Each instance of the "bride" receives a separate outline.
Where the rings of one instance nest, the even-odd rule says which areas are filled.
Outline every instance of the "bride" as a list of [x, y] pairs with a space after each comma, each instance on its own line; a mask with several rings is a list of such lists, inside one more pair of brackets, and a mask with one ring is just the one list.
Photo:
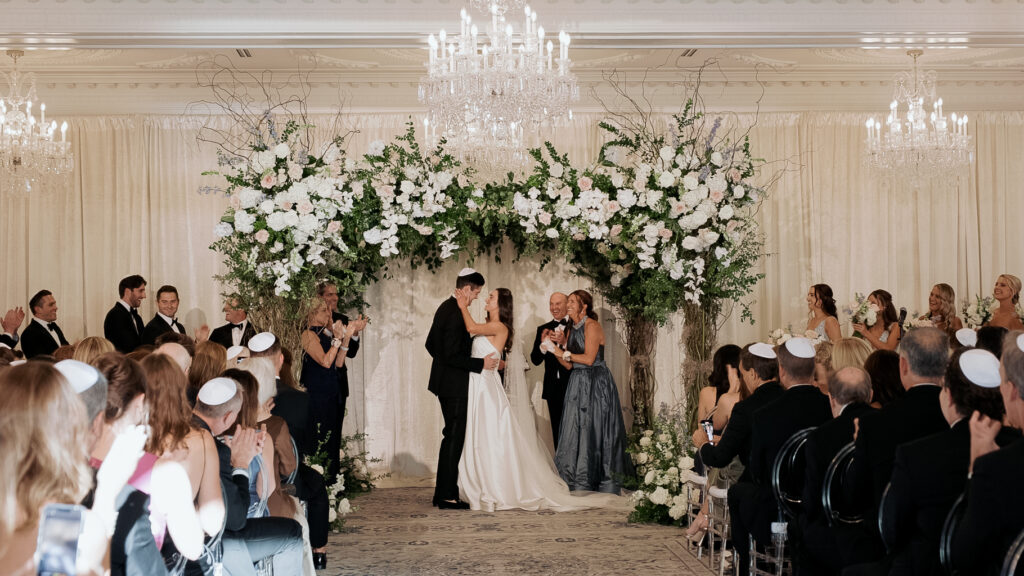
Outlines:
[[514, 349], [513, 298], [509, 289], [499, 288], [490, 292], [485, 304], [487, 320], [484, 324], [475, 323], [468, 310], [469, 299], [459, 295], [458, 301], [468, 332], [473, 335], [472, 356], [478, 359], [494, 354], [506, 357], [505, 388], [496, 370], [470, 374], [466, 422], [465, 445], [459, 465], [458, 483], [461, 499], [469, 503], [471, 509], [490, 511], [516, 509], [532, 510], [547, 509], [566, 511], [600, 507], [628, 508], [627, 498], [607, 494], [587, 493], [570, 494], [568, 487], [558, 475], [550, 453], [537, 435], [525, 382], [525, 363], [521, 351]]

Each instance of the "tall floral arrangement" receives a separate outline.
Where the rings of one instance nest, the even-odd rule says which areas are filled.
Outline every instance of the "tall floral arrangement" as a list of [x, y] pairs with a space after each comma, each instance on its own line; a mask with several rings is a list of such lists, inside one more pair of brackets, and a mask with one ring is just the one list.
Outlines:
[[652, 428], [642, 431], [629, 450], [637, 470], [638, 482], [636, 490], [629, 496], [634, 507], [629, 518], [633, 522], [654, 522], [681, 526], [690, 503], [684, 489], [683, 476], [694, 466], [694, 461], [686, 452], [686, 432], [681, 428], [682, 420], [679, 414], [671, 414], [664, 409], [652, 423]]

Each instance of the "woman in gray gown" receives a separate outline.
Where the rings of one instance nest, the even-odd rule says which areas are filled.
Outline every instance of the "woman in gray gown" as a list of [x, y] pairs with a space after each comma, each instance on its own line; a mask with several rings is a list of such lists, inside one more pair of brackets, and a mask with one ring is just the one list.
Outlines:
[[578, 290], [569, 295], [567, 309], [573, 326], [568, 332], [565, 348], [555, 348], [555, 352], [564, 366], [571, 369], [566, 395], [555, 462], [559, 474], [572, 490], [595, 491], [618, 494], [623, 480], [633, 469], [626, 451], [627, 441], [617, 388], [611, 374], [604, 361], [604, 334], [593, 308], [593, 298], [587, 291]]

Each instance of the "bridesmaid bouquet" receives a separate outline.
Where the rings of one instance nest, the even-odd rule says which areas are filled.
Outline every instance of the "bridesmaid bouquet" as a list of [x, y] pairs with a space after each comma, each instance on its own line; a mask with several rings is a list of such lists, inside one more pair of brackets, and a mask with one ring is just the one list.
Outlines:
[[872, 304], [865, 295], [859, 293], [855, 293], [854, 301], [842, 309], [850, 318], [851, 323], [858, 324], [863, 324], [868, 327], [873, 326], [877, 320], [878, 309], [876, 305]]
[[807, 330], [801, 334], [797, 334], [794, 329], [791, 323], [785, 329], [779, 328], [772, 331], [769, 335], [769, 342], [774, 345], [779, 345], [783, 344], [790, 339], [796, 337], [802, 337], [811, 340], [812, 344], [816, 346], [823, 340], [815, 330]]
[[998, 307], [998, 302], [991, 297], [982, 297], [976, 295], [973, 300], [967, 299], [963, 302], [962, 313], [964, 317], [965, 325], [969, 328], [976, 330], [992, 319], [993, 310]]
[[916, 312], [906, 320], [903, 325], [903, 330], [906, 332], [915, 329], [925, 327], [934, 327], [935, 323], [930, 319], [926, 317], [920, 317]]

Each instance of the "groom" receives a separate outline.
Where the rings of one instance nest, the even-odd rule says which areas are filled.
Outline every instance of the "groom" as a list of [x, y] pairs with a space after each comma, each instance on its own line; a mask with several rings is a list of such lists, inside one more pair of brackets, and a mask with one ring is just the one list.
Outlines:
[[459, 499], [458, 486], [458, 466], [464, 446], [467, 412], [469, 373], [497, 369], [499, 359], [492, 354], [485, 358], [471, 358], [472, 340], [465, 326], [462, 314], [455, 296], [461, 294], [468, 296], [470, 303], [477, 298], [484, 284], [484, 276], [470, 268], [464, 268], [457, 277], [455, 293], [441, 304], [436, 311], [425, 345], [432, 359], [428, 390], [438, 397], [444, 420], [443, 436], [438, 459], [436, 483], [433, 504], [442, 509], [468, 509], [469, 505]]

